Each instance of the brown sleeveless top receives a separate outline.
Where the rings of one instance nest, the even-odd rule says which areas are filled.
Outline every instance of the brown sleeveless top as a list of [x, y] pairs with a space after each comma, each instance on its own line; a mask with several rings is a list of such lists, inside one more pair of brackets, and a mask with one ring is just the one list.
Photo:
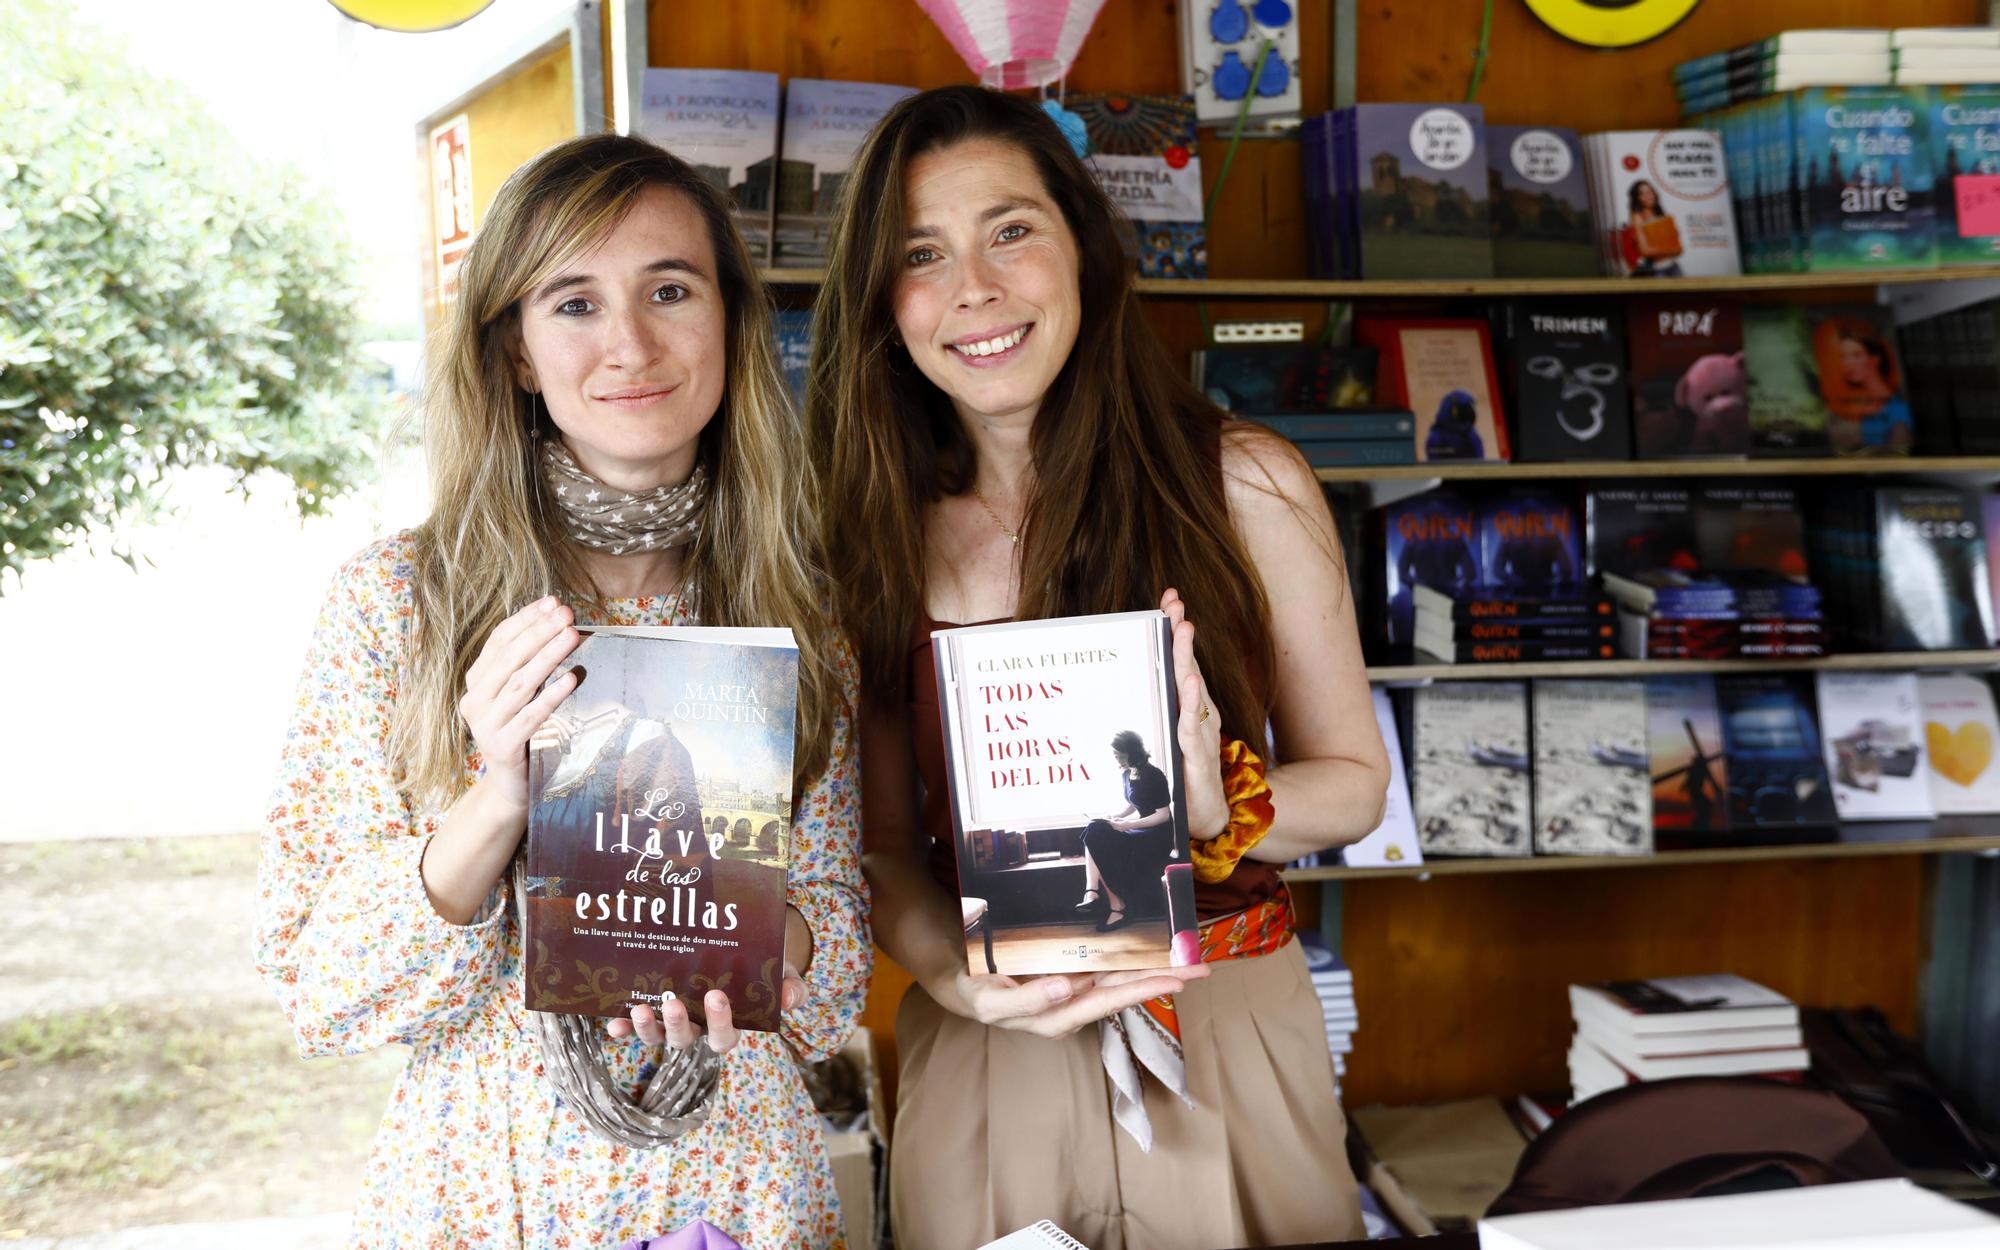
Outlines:
[[[920, 826], [931, 838], [929, 862], [933, 876], [948, 892], [958, 893], [953, 823], [946, 777], [945, 755], [931, 631], [957, 627], [950, 623], [934, 621], [921, 609], [909, 646], [905, 688], [908, 692], [908, 713], [922, 788]], [[1197, 883], [1195, 889], [1197, 919], [1201, 922], [1264, 902], [1281, 888], [1279, 865], [1243, 858], [1228, 879], [1213, 884]], [[1196, 760], [1186, 760], [1185, 768], [1201, 766]], [[1219, 761], [1209, 760], [1207, 766], [1219, 769]]]

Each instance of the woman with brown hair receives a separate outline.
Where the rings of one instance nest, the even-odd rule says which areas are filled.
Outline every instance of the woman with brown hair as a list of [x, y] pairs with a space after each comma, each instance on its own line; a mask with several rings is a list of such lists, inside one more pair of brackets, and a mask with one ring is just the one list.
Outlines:
[[[877, 943], [917, 977], [896, 1022], [901, 1066], [890, 1197], [899, 1245], [960, 1248], [1046, 1216], [1097, 1250], [1300, 1241], [1357, 1233], [1361, 1227], [1320, 1015], [1296, 943], [1278, 866], [1306, 852], [1361, 837], [1379, 821], [1387, 775], [1330, 518], [1312, 473], [1288, 443], [1228, 420], [1183, 378], [1145, 327], [1111, 205], [1054, 124], [1029, 101], [979, 88], [945, 88], [905, 99], [879, 123], [847, 177], [819, 302], [808, 408], [823, 491], [822, 519], [843, 621], [862, 655], [865, 857]], [[1014, 978], [970, 973], [964, 953], [929, 632], [941, 625], [1154, 608], [1172, 618], [1190, 832], [1196, 842], [1204, 965], [1144, 972]], [[1259, 788], [1223, 784], [1267, 755], [1266, 722], [1276, 738], [1262, 842], [1219, 838]]]
[[[261, 853], [257, 956], [307, 1056], [359, 1052], [393, 1041], [413, 1048], [376, 1139], [349, 1237], [351, 1246], [603, 1247], [706, 1220], [749, 1246], [830, 1247], [841, 1238], [830, 1167], [796, 1063], [837, 1049], [853, 1027], [869, 972], [852, 769], [853, 665], [824, 618], [807, 467], [797, 455], [765, 297], [723, 198], [686, 163], [639, 139], [600, 135], [564, 142], [528, 162], [501, 187], [462, 269], [458, 298], [433, 352], [425, 431], [435, 506], [423, 525], [371, 545], [338, 572], [315, 631]], [[800, 653], [793, 830], [779, 1033], [738, 1033], [724, 992], [704, 995], [705, 1035], [678, 999], [608, 1023], [524, 1010], [519, 895], [506, 887], [529, 814], [528, 744], [579, 680], [575, 669], [549, 680], [588, 624], [789, 626]]]

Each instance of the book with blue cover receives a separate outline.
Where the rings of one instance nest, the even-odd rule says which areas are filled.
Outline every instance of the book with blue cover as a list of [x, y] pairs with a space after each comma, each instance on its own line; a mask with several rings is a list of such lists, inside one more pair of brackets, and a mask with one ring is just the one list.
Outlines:
[[686, 160], [734, 202], [736, 221], [755, 264], [771, 263], [780, 93], [778, 74], [764, 72], [710, 69], [648, 68], [643, 75], [636, 132]]
[[793, 78], [786, 81], [784, 123], [776, 200], [775, 264], [809, 267], [823, 266], [832, 219], [845, 176], [868, 133], [896, 102], [914, 92], [914, 88], [876, 83]]
[[[1913, 94], [1924, 114], [1936, 180], [1936, 233], [1940, 265], [2000, 264], [2000, 233], [1986, 233], [1984, 224], [1959, 218], [1959, 178], [1978, 180], [2000, 176], [2000, 83], [1945, 85], [1920, 88]], [[1969, 182], [1962, 188], [1969, 197], [1985, 190], [1989, 184]]]
[[1083, 120], [1089, 140], [1089, 163], [1102, 188], [1122, 212], [1133, 231], [1125, 240], [1128, 252], [1136, 257], [1141, 278], [1207, 278], [1207, 246], [1201, 169], [1196, 133], [1196, 102], [1192, 95], [1077, 93], [1066, 96], [1063, 106]]
[[1471, 498], [1441, 489], [1400, 501], [1382, 509], [1386, 563], [1383, 583], [1386, 606], [1384, 617], [1386, 640], [1393, 646], [1408, 646], [1414, 638], [1414, 588], [1420, 584], [1454, 597], [1482, 581], [1478, 508]]
[[1812, 688], [1803, 674], [1720, 674], [1715, 682], [1727, 758], [1731, 824], [1739, 829], [1831, 825], [1837, 814], [1820, 746]]
[[1805, 249], [1803, 268], [1812, 271], [1926, 267], [1937, 265], [1935, 181], [1925, 114], [1911, 88], [1877, 87], [1804, 88], [1788, 97], [1795, 145], [1793, 180]]
[[1493, 272], [1498, 277], [1596, 276], [1600, 271], [1589, 204], [1589, 189], [1579, 137], [1572, 129], [1534, 126], [1488, 126], [1486, 147], [1490, 170], [1489, 194], [1493, 236]]
[[1479, 505], [1480, 566], [1485, 584], [1504, 597], [1545, 598], [1584, 597], [1585, 573], [1581, 519], [1570, 497], [1546, 490], [1510, 489], [1483, 498]]

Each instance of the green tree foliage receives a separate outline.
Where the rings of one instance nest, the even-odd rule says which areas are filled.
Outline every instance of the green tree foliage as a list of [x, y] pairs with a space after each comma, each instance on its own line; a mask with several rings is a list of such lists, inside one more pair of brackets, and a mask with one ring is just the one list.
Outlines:
[[187, 92], [138, 70], [120, 45], [84, 25], [57, 0], [13, 0], [0, 51], [0, 277], [0, 578], [155, 506], [165, 474], [180, 466], [220, 464], [234, 471], [239, 488], [264, 469], [289, 476], [302, 514], [317, 513], [371, 468], [385, 407], [360, 350], [351, 248], [338, 218], [288, 170], [253, 162]]

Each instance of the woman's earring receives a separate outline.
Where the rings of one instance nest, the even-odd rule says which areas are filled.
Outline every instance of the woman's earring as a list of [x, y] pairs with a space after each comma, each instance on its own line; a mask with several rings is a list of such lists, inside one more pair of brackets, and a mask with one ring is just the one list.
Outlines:
[[542, 435], [542, 422], [540, 418], [540, 410], [542, 406], [539, 392], [530, 392], [530, 401], [528, 417], [528, 431], [531, 441], [538, 441]]

